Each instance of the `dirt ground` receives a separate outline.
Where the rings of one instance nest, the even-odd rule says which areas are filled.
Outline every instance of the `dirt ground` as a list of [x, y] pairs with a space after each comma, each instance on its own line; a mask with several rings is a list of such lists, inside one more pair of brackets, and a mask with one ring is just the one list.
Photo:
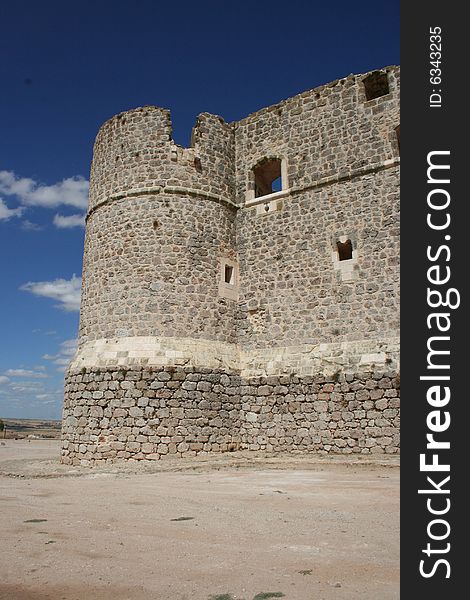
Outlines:
[[267, 456], [236, 453], [192, 459], [163, 460], [148, 468], [136, 464], [91, 469], [67, 467], [58, 463], [58, 441], [43, 440], [3, 440], [0, 445], [0, 599], [17, 600], [267, 600], [278, 597], [287, 600], [390, 600], [399, 598], [399, 474], [397, 458]]

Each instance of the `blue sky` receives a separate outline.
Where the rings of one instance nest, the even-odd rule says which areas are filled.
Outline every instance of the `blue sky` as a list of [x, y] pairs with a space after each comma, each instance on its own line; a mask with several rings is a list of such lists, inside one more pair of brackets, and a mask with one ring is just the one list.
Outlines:
[[197, 114], [206, 111], [223, 116], [227, 121], [239, 120], [249, 113], [300, 92], [347, 75], [399, 63], [399, 1], [325, 2], [306, 1], [161, 2], [157, 0], [38, 2], [18, 0], [0, 5], [0, 232], [0, 417], [60, 418], [64, 367], [73, 353], [78, 325], [78, 310], [87, 187], [93, 140], [100, 125], [114, 113], [151, 103], [171, 109], [175, 141], [187, 146]]

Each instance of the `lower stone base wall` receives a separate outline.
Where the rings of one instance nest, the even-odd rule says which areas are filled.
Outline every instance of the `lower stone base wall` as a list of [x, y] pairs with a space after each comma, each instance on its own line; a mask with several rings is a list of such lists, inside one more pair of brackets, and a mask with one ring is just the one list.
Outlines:
[[252, 450], [324, 453], [391, 453], [398, 453], [400, 442], [399, 432], [400, 422], [399, 376], [395, 373], [368, 374], [359, 375], [339, 374], [334, 380], [321, 377], [273, 377], [250, 379], [248, 386], [242, 382], [240, 390], [241, 409], [240, 418], [241, 447]]
[[137, 367], [130, 370], [115, 368], [100, 369], [86, 368], [68, 373], [66, 378], [63, 423], [62, 463], [89, 465], [121, 460], [152, 461], [167, 456], [189, 456], [202, 453], [231, 451], [241, 449], [293, 452], [342, 453], [397, 453], [399, 449], [399, 377], [394, 373], [364, 374], [360, 375], [338, 374], [334, 379], [322, 377], [271, 376], [242, 380], [239, 374], [219, 370], [188, 367], [170, 367], [150, 369]]
[[210, 369], [183, 367], [169, 367], [152, 370], [139, 367], [131, 370], [117, 369], [96, 370], [84, 368], [66, 376], [62, 435], [62, 462], [69, 464], [88, 464], [125, 459], [140, 460], [157, 460], [165, 455], [191, 456], [201, 452], [218, 452], [236, 449], [240, 443], [238, 437], [240, 409], [239, 393], [240, 379], [238, 375]]

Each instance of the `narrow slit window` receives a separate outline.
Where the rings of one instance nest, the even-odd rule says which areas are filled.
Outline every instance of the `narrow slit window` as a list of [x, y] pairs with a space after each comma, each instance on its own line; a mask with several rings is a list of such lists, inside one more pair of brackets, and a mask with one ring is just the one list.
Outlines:
[[398, 125], [395, 129], [396, 136], [398, 147], [398, 151], [400, 154], [400, 125]]
[[202, 165], [201, 160], [199, 157], [195, 157], [194, 160], [194, 166], [197, 172], [201, 173], [202, 171]]
[[367, 101], [389, 94], [389, 88], [388, 77], [386, 73], [377, 71], [370, 74], [366, 77], [363, 80], [366, 98]]
[[230, 284], [234, 284], [233, 278], [234, 280], [234, 267], [226, 264], [224, 268], [224, 281], [226, 284]]
[[349, 260], [352, 259], [352, 243], [350, 239], [349, 239], [344, 242], [337, 241], [337, 245], [338, 255], [339, 261]]
[[253, 170], [255, 182], [255, 197], [260, 197], [274, 193], [283, 189], [281, 173], [281, 160], [277, 158], [273, 158], [269, 159], [265, 159], [256, 165]]

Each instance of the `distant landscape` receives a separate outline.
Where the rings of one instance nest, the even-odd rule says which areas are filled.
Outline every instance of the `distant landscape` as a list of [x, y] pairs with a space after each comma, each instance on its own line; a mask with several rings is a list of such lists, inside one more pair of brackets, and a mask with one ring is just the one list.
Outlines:
[[61, 420], [18, 419], [3, 419], [5, 430], [0, 432], [0, 439], [5, 438], [11, 439], [32, 438], [56, 439], [60, 437], [61, 427]]

